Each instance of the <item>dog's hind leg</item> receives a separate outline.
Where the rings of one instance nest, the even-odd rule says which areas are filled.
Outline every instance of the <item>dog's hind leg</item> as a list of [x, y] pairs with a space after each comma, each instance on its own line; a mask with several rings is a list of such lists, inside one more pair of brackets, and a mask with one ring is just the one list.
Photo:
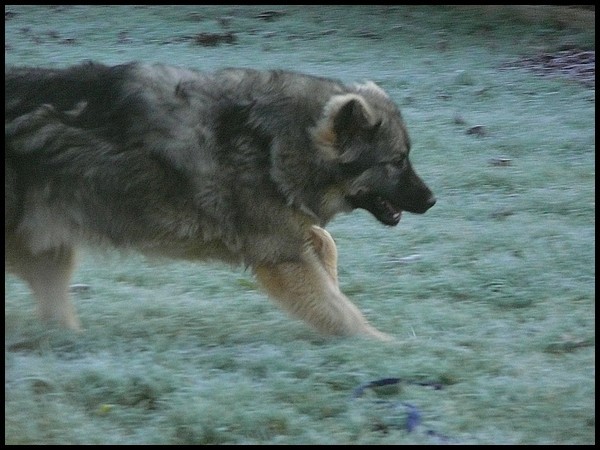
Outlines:
[[45, 251], [35, 255], [22, 245], [17, 249], [12, 249], [8, 262], [11, 270], [26, 281], [29, 285], [37, 302], [39, 315], [42, 321], [49, 324], [54, 324], [74, 330], [80, 330], [80, 323], [70, 298], [69, 291], [69, 285], [75, 262], [75, 253], [73, 249], [62, 247]]
[[298, 261], [260, 265], [254, 268], [258, 281], [270, 296], [274, 300], [292, 315], [303, 320], [324, 334], [335, 335], [364, 335], [381, 340], [393, 340], [393, 338], [379, 331], [369, 324], [367, 320], [353, 303], [340, 291], [337, 281], [337, 270], [336, 266], [337, 252], [332, 237], [324, 230], [314, 227], [311, 233], [312, 246], [309, 246]]

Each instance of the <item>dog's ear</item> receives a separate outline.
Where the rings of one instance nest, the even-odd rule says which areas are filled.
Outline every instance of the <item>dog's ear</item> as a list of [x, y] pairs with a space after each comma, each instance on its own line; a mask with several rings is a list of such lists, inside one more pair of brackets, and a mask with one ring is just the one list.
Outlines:
[[342, 104], [338, 111], [334, 114], [333, 123], [334, 132], [339, 136], [351, 134], [360, 129], [367, 128], [370, 124], [369, 118], [370, 119], [366, 104], [361, 100], [354, 98], [350, 98], [349, 100]]
[[324, 107], [322, 117], [312, 131], [314, 138], [324, 151], [332, 158], [347, 160], [353, 157], [343, 150], [344, 143], [351, 139], [358, 133], [370, 130], [376, 130], [380, 124], [364, 97], [357, 94], [345, 94], [333, 96]]

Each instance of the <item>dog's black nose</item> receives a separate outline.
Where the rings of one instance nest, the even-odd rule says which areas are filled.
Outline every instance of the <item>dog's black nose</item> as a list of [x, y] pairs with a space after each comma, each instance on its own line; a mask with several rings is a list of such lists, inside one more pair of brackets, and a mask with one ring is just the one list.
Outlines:
[[436, 204], [437, 200], [435, 197], [436, 196], [431, 195], [427, 201], [426, 203], [427, 207], [426, 208], [427, 210], [432, 207]]
[[422, 199], [417, 203], [409, 204], [411, 205], [405, 204], [403, 205], [403, 209], [410, 212], [417, 214], [423, 214], [427, 211], [433, 206], [434, 206], [437, 200], [433, 194], [426, 199]]

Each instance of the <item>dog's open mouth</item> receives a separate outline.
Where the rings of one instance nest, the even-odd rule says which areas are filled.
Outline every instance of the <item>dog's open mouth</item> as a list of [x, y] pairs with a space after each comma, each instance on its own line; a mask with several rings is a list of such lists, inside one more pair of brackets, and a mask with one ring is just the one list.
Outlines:
[[398, 224], [401, 218], [402, 211], [391, 204], [391, 203], [380, 196], [376, 196], [376, 200], [379, 204], [379, 208], [382, 211], [375, 215], [378, 219], [387, 225], [394, 226]]
[[378, 220], [382, 223], [389, 226], [395, 226], [400, 222], [402, 214], [402, 210], [380, 195], [372, 194], [360, 194], [349, 198], [350, 202], [354, 208], [361, 208], [370, 212]]

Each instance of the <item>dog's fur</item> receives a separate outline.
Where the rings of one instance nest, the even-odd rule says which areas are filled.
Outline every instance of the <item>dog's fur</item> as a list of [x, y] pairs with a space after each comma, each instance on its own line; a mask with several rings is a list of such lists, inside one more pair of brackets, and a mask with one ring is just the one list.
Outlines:
[[194, 260], [213, 259], [249, 266], [267, 292], [285, 309], [324, 333], [339, 335], [364, 334], [383, 339], [387, 336], [373, 328], [338, 288], [336, 244], [323, 227], [338, 213], [364, 207], [385, 225], [397, 225], [403, 210], [422, 214], [436, 202], [432, 194], [412, 169], [408, 159], [409, 139], [399, 111], [384, 91], [372, 83], [349, 86], [335, 80], [289, 72], [228, 69], [209, 74], [161, 65], [127, 64], [110, 67], [92, 62], [65, 69], [11, 68], [5, 74], [5, 259], [8, 268], [30, 284], [43, 320], [76, 329], [81, 327], [68, 295], [76, 247], [86, 242], [132, 248], [147, 254]]

